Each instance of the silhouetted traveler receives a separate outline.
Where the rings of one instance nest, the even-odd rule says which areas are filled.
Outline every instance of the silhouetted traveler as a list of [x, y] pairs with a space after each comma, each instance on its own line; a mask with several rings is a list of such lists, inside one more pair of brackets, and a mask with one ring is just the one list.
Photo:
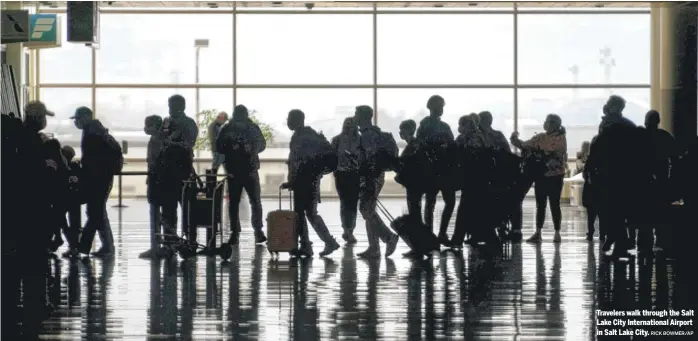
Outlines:
[[63, 253], [62, 257], [69, 258], [78, 257], [79, 236], [82, 225], [81, 208], [86, 199], [84, 194], [85, 190], [84, 186], [79, 180], [83, 178], [82, 171], [82, 167], [79, 161], [74, 160], [75, 154], [75, 149], [68, 145], [62, 147], [62, 153], [69, 165], [69, 192], [67, 200], [67, 210], [68, 219], [64, 224], [64, 234], [68, 242], [69, 250]]
[[313, 253], [308, 231], [308, 220], [318, 236], [325, 244], [324, 250], [320, 252], [320, 256], [324, 257], [339, 249], [339, 245], [329, 231], [324, 221], [317, 211], [318, 197], [319, 197], [318, 184], [323, 174], [317, 171], [318, 165], [313, 163], [320, 162], [323, 145], [329, 149], [331, 148], [325, 138], [310, 127], [304, 125], [305, 115], [301, 110], [295, 109], [289, 112], [287, 120], [287, 126], [293, 133], [290, 143], [290, 151], [288, 159], [289, 178], [287, 183], [283, 184], [281, 188], [291, 188], [294, 192], [294, 209], [298, 217], [297, 228], [300, 239], [300, 247], [292, 255], [311, 257]]
[[243, 105], [238, 105], [234, 108], [232, 119], [223, 127], [217, 140], [217, 152], [225, 154], [225, 168], [229, 178], [228, 186], [230, 227], [232, 232], [229, 242], [233, 245], [237, 245], [241, 229], [239, 217], [239, 205], [243, 188], [247, 194], [251, 207], [251, 220], [255, 235], [255, 242], [259, 244], [267, 241], [263, 229], [261, 195], [261, 188], [258, 171], [260, 163], [258, 154], [266, 149], [266, 141], [259, 126], [250, 119], [248, 109]]
[[209, 125], [208, 130], [208, 137], [213, 159], [211, 169], [217, 174], [219, 167], [223, 164], [225, 159], [225, 155], [217, 151], [217, 146], [216, 142], [221, 130], [223, 126], [228, 120], [228, 114], [224, 112], [220, 112], [214, 121]]
[[[600, 224], [607, 236], [602, 249], [607, 252], [615, 243], [613, 255], [617, 257], [628, 256], [627, 249], [632, 246], [629, 242], [627, 228], [634, 229], [637, 223], [637, 210], [643, 200], [640, 191], [648, 192], [651, 172], [647, 164], [647, 151], [653, 149], [646, 146], [648, 139], [643, 138], [642, 129], [638, 129], [633, 122], [622, 116], [625, 105], [625, 101], [621, 96], [610, 96], [603, 110], [604, 116], [600, 125], [600, 132], [595, 143], [591, 146], [591, 150], [587, 164], [591, 163], [598, 175], [592, 180], [598, 201], [593, 204], [598, 204]], [[634, 193], [630, 197], [627, 193]]]
[[422, 183], [424, 180], [421, 176], [420, 168], [426, 166], [419, 149], [419, 144], [415, 137], [417, 126], [415, 120], [404, 120], [399, 127], [401, 139], [405, 141], [406, 145], [400, 156], [399, 165], [396, 177], [396, 181], [404, 186], [406, 190], [408, 214], [416, 218], [421, 222], [423, 221], [421, 209], [422, 205], [422, 198], [425, 188]]
[[50, 225], [54, 232], [50, 247], [50, 252], [56, 252], [58, 248], [64, 244], [61, 233], [65, 228], [65, 215], [67, 208], [67, 200], [69, 193], [69, 184], [70, 170], [69, 165], [62, 152], [62, 147], [59, 141], [55, 139], [46, 139], [44, 143], [44, 151], [46, 160], [51, 160], [57, 165], [56, 169], [49, 174], [48, 181], [50, 186], [47, 190], [47, 194], [51, 203], [51, 214], [52, 216]]
[[166, 136], [162, 129], [163, 124], [163, 120], [160, 116], [152, 115], [145, 118], [144, 127], [145, 134], [150, 136], [147, 146], [147, 166], [148, 174], [146, 179], [147, 191], [147, 198], [150, 208], [150, 248], [139, 255], [139, 258], [157, 258], [163, 255], [159, 243], [159, 239], [158, 235], [163, 233], [162, 224], [162, 207], [160, 195], [161, 190], [159, 190], [156, 172], [159, 170], [157, 165], [160, 161], [160, 155], [164, 149], [164, 145]]
[[549, 201], [555, 231], [554, 242], [560, 242], [561, 215], [560, 200], [567, 160], [567, 152], [566, 131], [559, 116], [551, 113], [546, 119], [544, 126], [545, 132], [537, 135], [527, 141], [521, 141], [518, 137], [518, 133], [514, 132], [511, 139], [512, 145], [535, 154], [546, 165], [544, 174], [539, 174], [535, 180], [536, 214], [536, 232], [526, 241], [531, 242], [541, 242], [541, 233], [545, 219], [547, 202]]
[[393, 162], [393, 160], [386, 160], [393, 151], [389, 150], [395, 143], [391, 135], [387, 135], [372, 124], [373, 110], [370, 106], [362, 105], [356, 107], [354, 119], [359, 128], [360, 134], [360, 149], [359, 166], [361, 177], [360, 181], [359, 210], [365, 221], [369, 246], [367, 250], [356, 255], [363, 258], [376, 258], [380, 257], [379, 239], [386, 244], [385, 255], [387, 257], [393, 254], [400, 238], [388, 228], [376, 211], [378, 197], [384, 184], [385, 172], [387, 166], [386, 162]]
[[[582, 205], [586, 208], [587, 220], [587, 233], [586, 237], [587, 241], [592, 241], [595, 230], [596, 221], [599, 215], [598, 208], [598, 190], [594, 190], [595, 184], [595, 180], [598, 176], [598, 170], [591, 164], [588, 161], [591, 149], [595, 145], [597, 140], [597, 136], [595, 136], [590, 143], [586, 153], [584, 162], [577, 166], [582, 166], [582, 172], [584, 180], [584, 185], [582, 193]], [[602, 243], [606, 238], [606, 231], [600, 222], [599, 227], [599, 239]]]
[[484, 207], [482, 200], [487, 190], [487, 185], [482, 180], [485, 175], [482, 169], [480, 157], [486, 146], [485, 136], [479, 131], [478, 115], [473, 114], [463, 116], [459, 119], [458, 136], [455, 140], [458, 150], [457, 155], [461, 179], [457, 180], [462, 191], [456, 217], [455, 230], [448, 246], [460, 249], [465, 241], [466, 235], [470, 235], [470, 241], [475, 242], [482, 240], [483, 233], [481, 233], [484, 211], [491, 209]]
[[493, 118], [492, 114], [488, 111], [483, 111], [478, 114], [480, 121], [480, 129], [484, 135], [490, 147], [507, 151], [511, 151], [511, 147], [504, 134], [500, 131], [492, 128]]
[[576, 175], [583, 172], [590, 150], [591, 143], [588, 141], [584, 141], [581, 146], [580, 150], [576, 155], [575, 170], [575, 174], [573, 175]]
[[437, 94], [429, 98], [427, 106], [431, 114], [422, 120], [417, 130], [416, 137], [424, 151], [430, 156], [433, 174], [428, 181], [432, 182], [433, 187], [426, 190], [425, 214], [425, 224], [433, 230], [433, 217], [437, 196], [440, 191], [445, 204], [443, 209], [438, 237], [442, 244], [448, 244], [447, 230], [455, 205], [455, 190], [452, 185], [454, 156], [455, 144], [453, 133], [449, 125], [441, 120], [445, 104], [444, 99]]
[[107, 201], [112, 187], [114, 175], [119, 173], [123, 164], [123, 157], [120, 145], [109, 133], [99, 120], [93, 118], [93, 111], [86, 107], [79, 107], [72, 118], [77, 128], [82, 130], [81, 149], [82, 155], [81, 160], [83, 169], [84, 181], [82, 182], [87, 190], [85, 194], [87, 198], [87, 220], [86, 225], [82, 233], [79, 248], [79, 253], [88, 254], [91, 249], [95, 234], [98, 233], [103, 246], [92, 255], [100, 257], [112, 255], [114, 248], [114, 244], [112, 231], [107, 212]]
[[357, 127], [352, 117], [347, 117], [343, 123], [342, 133], [334, 137], [331, 142], [332, 146], [337, 153], [338, 161], [337, 169], [334, 173], [335, 185], [340, 201], [340, 213], [343, 231], [342, 238], [348, 243], [352, 244], [357, 243], [353, 233], [356, 223], [358, 207], [360, 179], [358, 165], [360, 138]]
[[[176, 233], [178, 216], [177, 211], [178, 205], [181, 205], [182, 197], [183, 181], [190, 179], [194, 172], [193, 161], [193, 150], [198, 134], [198, 128], [196, 122], [185, 114], [186, 100], [181, 95], [175, 94], [168, 98], [169, 117], [163, 121], [163, 127], [167, 126], [163, 143], [162, 160], [158, 165], [161, 169], [156, 170], [158, 193], [162, 207], [162, 223], [169, 234]], [[182, 234], [187, 234], [185, 222]]]

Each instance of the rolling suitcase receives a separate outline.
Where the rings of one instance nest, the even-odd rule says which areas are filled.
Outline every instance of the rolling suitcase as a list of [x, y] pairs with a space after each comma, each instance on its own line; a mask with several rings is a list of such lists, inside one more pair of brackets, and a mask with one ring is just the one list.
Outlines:
[[386, 218], [390, 221], [390, 226], [407, 245], [413, 251], [423, 256], [429, 256], [434, 251], [440, 250], [440, 244], [436, 235], [422, 222], [409, 215], [404, 215], [397, 218], [394, 218], [380, 201], [377, 201], [377, 207]]
[[278, 256], [278, 252], [290, 252], [297, 247], [297, 235], [296, 228], [298, 219], [297, 214], [293, 211], [292, 194], [290, 191], [289, 196], [291, 200], [290, 210], [283, 210], [281, 203], [281, 189], [279, 189], [279, 209], [268, 213], [267, 218], [267, 248], [270, 254]]

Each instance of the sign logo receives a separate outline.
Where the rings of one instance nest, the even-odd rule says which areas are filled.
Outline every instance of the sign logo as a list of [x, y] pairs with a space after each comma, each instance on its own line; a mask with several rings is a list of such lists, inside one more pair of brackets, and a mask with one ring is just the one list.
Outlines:
[[49, 32], [55, 28], [55, 24], [56, 20], [54, 16], [53, 18], [49, 17], [42, 18], [38, 17], [40, 18], [35, 18], [34, 23], [33, 21], [34, 26], [31, 33], [31, 40], [39, 40], [43, 37], [45, 32]]
[[24, 42], [28, 41], [29, 35], [29, 13], [25, 10], [3, 10], [0, 16], [0, 20], [2, 36], [1, 40], [2, 44], [7, 43]]

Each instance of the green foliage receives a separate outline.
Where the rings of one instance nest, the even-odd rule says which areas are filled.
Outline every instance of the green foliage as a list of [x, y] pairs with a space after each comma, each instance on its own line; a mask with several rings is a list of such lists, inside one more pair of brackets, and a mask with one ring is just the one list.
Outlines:
[[[219, 113], [219, 111], [215, 109], [208, 109], [202, 111], [197, 115], [196, 120], [199, 130], [199, 134], [194, 149], [197, 150], [211, 150], [208, 135], [208, 128], [215, 120]], [[254, 116], [255, 111], [253, 110], [250, 114], [250, 119], [257, 124], [258, 124], [268, 145], [272, 143], [274, 138], [274, 132], [271, 126], [258, 120], [258, 118]]]

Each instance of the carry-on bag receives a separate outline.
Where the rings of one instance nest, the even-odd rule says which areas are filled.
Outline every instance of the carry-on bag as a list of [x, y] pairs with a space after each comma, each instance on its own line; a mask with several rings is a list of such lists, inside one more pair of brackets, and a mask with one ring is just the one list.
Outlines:
[[410, 215], [403, 215], [395, 219], [380, 201], [377, 201], [377, 207], [381, 212], [390, 221], [390, 226], [407, 245], [411, 250], [420, 255], [425, 256], [429, 256], [432, 252], [440, 249], [440, 244], [438, 239], [431, 229], [418, 219]]
[[297, 214], [293, 211], [292, 192], [289, 191], [289, 197], [291, 200], [290, 210], [282, 210], [281, 195], [282, 189], [279, 189], [279, 209], [268, 213], [267, 218], [267, 248], [270, 253], [277, 256], [279, 252], [290, 252], [297, 247], [297, 235], [296, 228], [298, 219]]

